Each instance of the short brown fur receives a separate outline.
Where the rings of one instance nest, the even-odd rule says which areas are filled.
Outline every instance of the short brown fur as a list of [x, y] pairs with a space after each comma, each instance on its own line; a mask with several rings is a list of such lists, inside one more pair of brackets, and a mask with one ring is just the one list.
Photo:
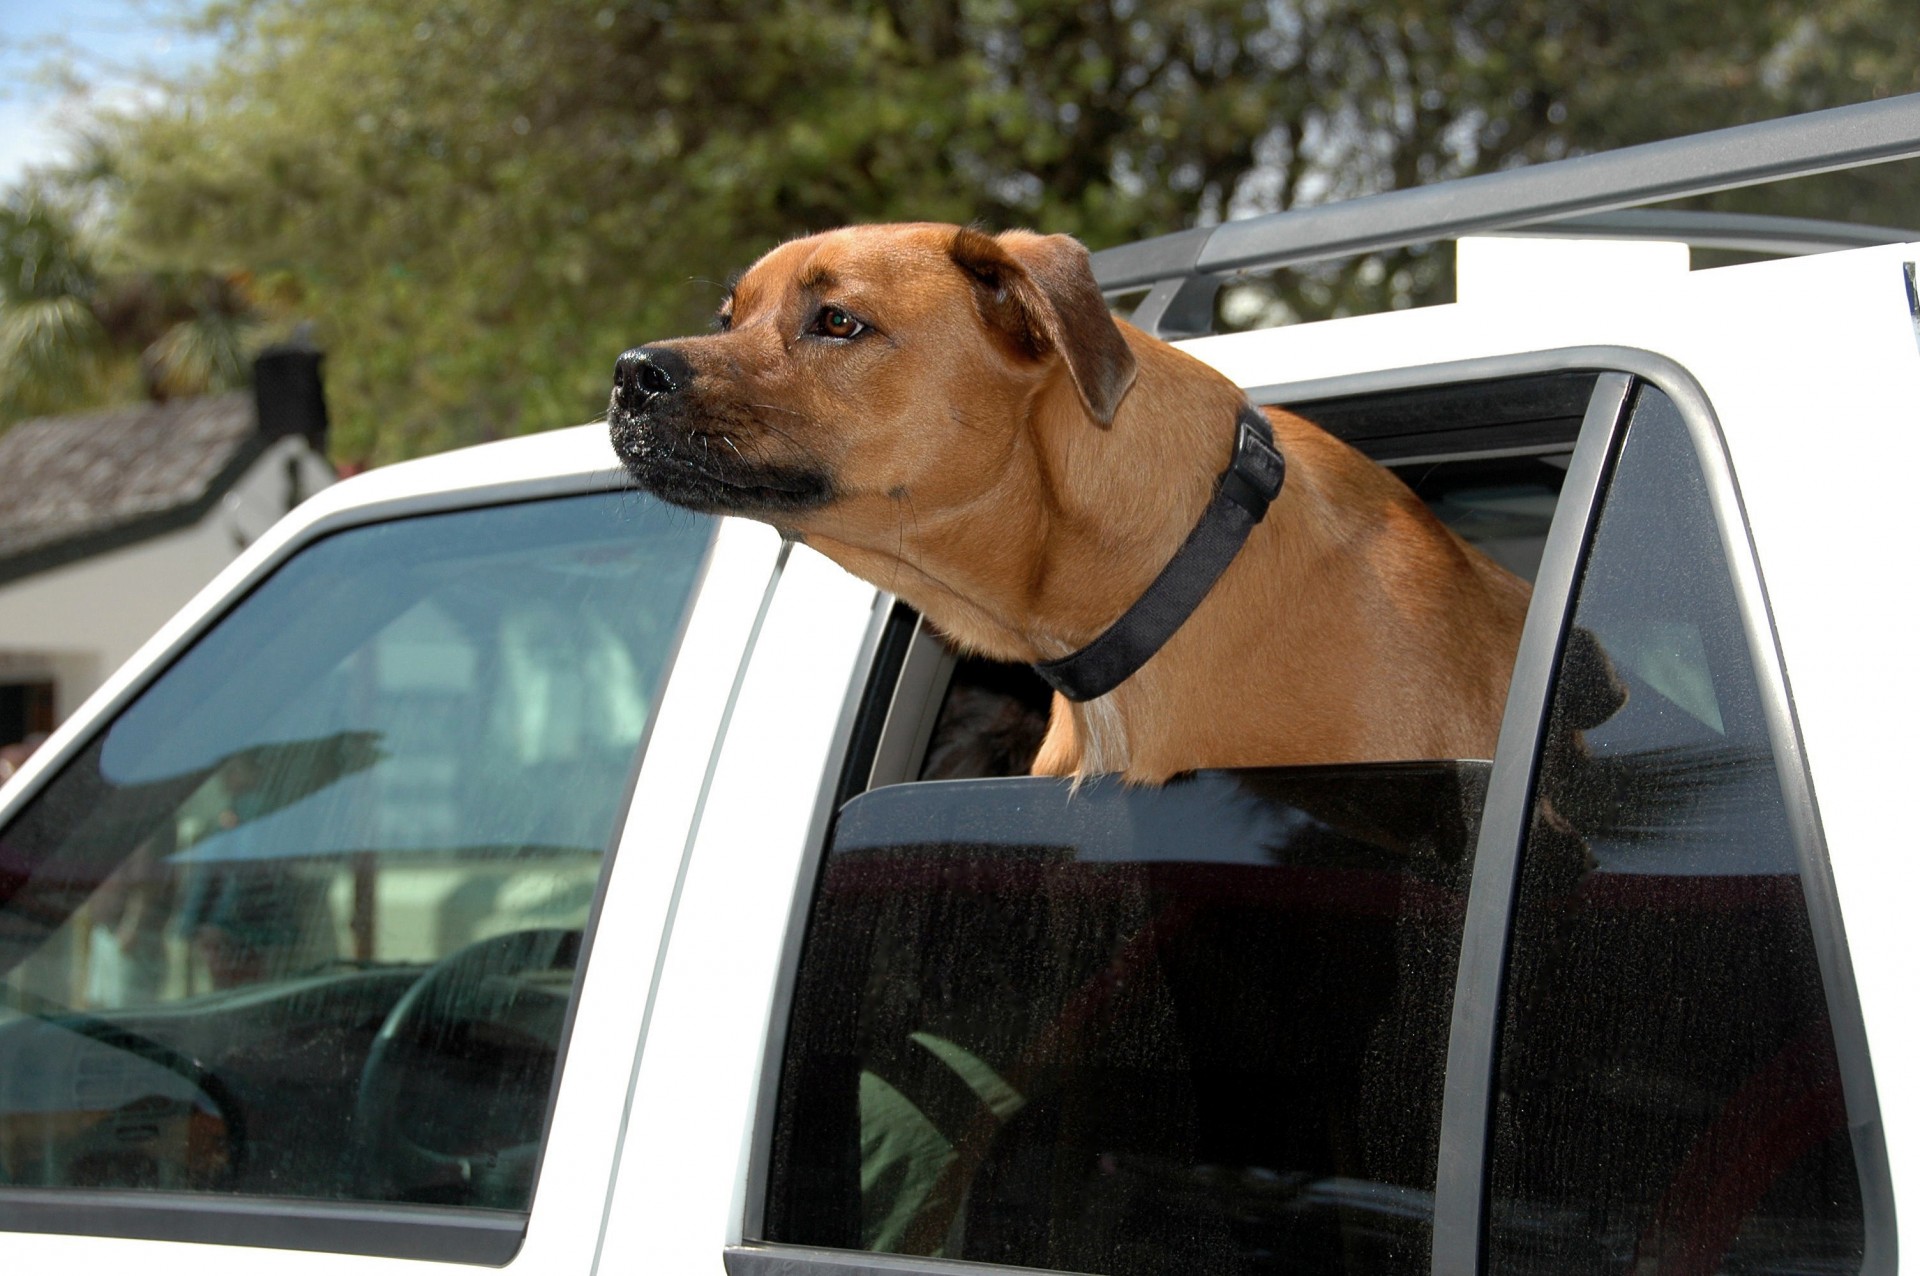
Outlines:
[[[959, 647], [1003, 660], [1037, 662], [1070, 653], [1097, 636], [1141, 594], [1190, 531], [1230, 457], [1241, 390], [1208, 365], [1107, 315], [1080, 245], [1067, 237], [909, 225], [843, 229], [791, 242], [771, 251], [740, 280], [725, 333], [663, 343], [695, 369], [670, 418], [655, 409], [614, 420], [623, 455], [648, 448], [648, 431], [688, 430], [751, 483], [760, 467], [803, 469], [831, 480], [831, 498], [811, 508], [761, 510], [750, 496], [709, 505], [770, 520], [845, 567], [910, 602]], [[1193, 768], [1491, 755], [1527, 599], [1527, 586], [1455, 537], [1393, 476], [1298, 416], [1268, 411], [1289, 475], [1281, 497], [1195, 614], [1139, 672], [1105, 697], [1076, 706], [1060, 698], [1034, 770], [1050, 774], [1118, 773], [1152, 783]], [[852, 340], [829, 340], [809, 330], [822, 306], [839, 307], [868, 327]], [[800, 286], [802, 278], [831, 279], [830, 296]]]

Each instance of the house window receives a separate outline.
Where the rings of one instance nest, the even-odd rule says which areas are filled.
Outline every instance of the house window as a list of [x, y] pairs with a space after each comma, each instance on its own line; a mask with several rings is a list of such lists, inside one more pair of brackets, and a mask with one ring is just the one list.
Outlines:
[[55, 724], [55, 688], [51, 682], [0, 683], [0, 747], [24, 741], [33, 736], [51, 732]]

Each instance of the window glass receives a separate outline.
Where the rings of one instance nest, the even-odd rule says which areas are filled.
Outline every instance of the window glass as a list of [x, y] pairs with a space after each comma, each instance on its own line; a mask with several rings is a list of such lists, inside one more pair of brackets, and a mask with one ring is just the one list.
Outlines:
[[1394, 470], [1446, 526], [1503, 567], [1530, 582], [1537, 577], [1544, 546], [1571, 454], [1567, 452], [1541, 456], [1439, 461]]
[[408, 519], [341, 532], [302, 552], [240, 603], [60, 773], [0, 835], [0, 1186], [185, 1189], [236, 1194], [526, 1207], [582, 930], [643, 734], [710, 537], [710, 522], [623, 494], [603, 494]]
[[1699, 465], [1684, 424], [1668, 398], [1641, 390], [1581, 577], [1570, 636], [1557, 680], [1524, 857], [1504, 1001], [1492, 1159], [1489, 1270], [1498, 1273], [1846, 1271], [1858, 1268], [1862, 1244], [1861, 1201], [1835, 1052], [1794, 848], [1740, 614]]
[[1425, 1272], [1448, 1017], [1485, 764], [1440, 762], [1205, 773], [1158, 788], [1026, 778], [922, 783], [881, 788], [849, 802], [838, 822], [806, 931], [781, 1081], [767, 1215], [767, 1240], [1098, 1273]]

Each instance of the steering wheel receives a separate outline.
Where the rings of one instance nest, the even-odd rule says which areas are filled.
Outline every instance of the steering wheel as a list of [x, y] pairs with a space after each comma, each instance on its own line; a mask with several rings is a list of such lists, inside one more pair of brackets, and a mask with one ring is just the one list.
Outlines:
[[91, 1012], [66, 1007], [0, 984], [0, 1003], [48, 1024], [145, 1061], [184, 1080], [212, 1106], [221, 1135], [216, 1154], [190, 1158], [186, 1169], [201, 1178], [194, 1190], [218, 1190], [235, 1181], [243, 1165], [248, 1144], [243, 1109], [227, 1084], [198, 1057]]
[[[581, 933], [570, 929], [533, 929], [496, 936], [459, 949], [428, 969], [394, 1005], [376, 1036], [361, 1073], [353, 1119], [359, 1151], [360, 1187], [366, 1199], [523, 1207], [539, 1149], [538, 1139], [476, 1153], [431, 1147], [415, 1136], [422, 1125], [439, 1124], [472, 1133], [504, 1103], [538, 1104], [543, 1112], [549, 1089], [544, 1085], [506, 1094], [512, 1081], [484, 1059], [470, 1060], [476, 1026], [508, 1026], [531, 993], [524, 975], [544, 971], [572, 971], [577, 964]], [[484, 1112], [459, 1105], [464, 1092], [492, 1100]], [[461, 1066], [478, 1084], [461, 1085]], [[424, 1076], [434, 1079], [431, 1088], [419, 1084]]]

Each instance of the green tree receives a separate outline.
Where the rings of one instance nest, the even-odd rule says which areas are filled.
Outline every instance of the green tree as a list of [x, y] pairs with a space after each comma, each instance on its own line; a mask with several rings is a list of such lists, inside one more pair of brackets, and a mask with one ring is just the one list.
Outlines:
[[71, 224], [39, 200], [18, 196], [0, 207], [0, 420], [7, 421], [82, 405], [110, 380], [107, 336], [88, 301], [99, 289], [96, 269], [79, 245]]
[[73, 410], [145, 396], [160, 399], [204, 393], [246, 382], [246, 341], [257, 320], [243, 280], [194, 272], [162, 273], [105, 269], [88, 246], [74, 215], [40, 193], [26, 189], [0, 203], [0, 427], [25, 417]]
[[[160, 269], [274, 272], [321, 327], [341, 454], [375, 461], [583, 419], [603, 404], [610, 361], [625, 346], [702, 323], [728, 274], [783, 237], [848, 221], [925, 218], [1072, 231], [1096, 247], [1210, 220], [1281, 209], [1920, 87], [1920, 11], [1905, 0], [1837, 0], [1813, 12], [1796, 0], [1653, 0], [1082, 0], [551, 0], [225, 0], [207, 11], [226, 51], [163, 106], [105, 122], [97, 188], [118, 246]], [[1267, 284], [1275, 313], [1309, 317], [1444, 296], [1448, 254], [1412, 251], [1290, 272]], [[1898, 220], [1912, 193], [1875, 176], [1844, 186], [1845, 214]], [[1795, 211], [1840, 212], [1808, 194]]]

